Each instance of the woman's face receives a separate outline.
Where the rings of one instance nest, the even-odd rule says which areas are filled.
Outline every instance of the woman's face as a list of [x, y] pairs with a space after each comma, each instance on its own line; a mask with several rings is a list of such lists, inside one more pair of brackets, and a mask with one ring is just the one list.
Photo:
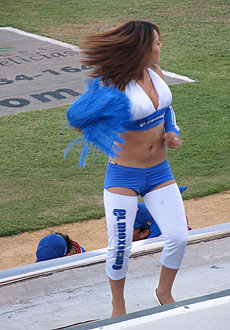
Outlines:
[[148, 65], [160, 64], [160, 50], [162, 45], [159, 39], [158, 33], [154, 30], [154, 39], [153, 44], [149, 57], [149, 61]]

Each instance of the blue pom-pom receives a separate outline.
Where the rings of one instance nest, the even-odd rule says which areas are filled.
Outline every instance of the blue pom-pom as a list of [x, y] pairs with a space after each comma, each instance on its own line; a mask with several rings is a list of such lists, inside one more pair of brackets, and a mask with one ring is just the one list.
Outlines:
[[89, 80], [87, 91], [68, 108], [67, 113], [67, 120], [69, 125], [82, 131], [83, 135], [75, 140], [67, 149], [65, 152], [65, 157], [71, 148], [77, 143], [81, 143], [81, 155], [79, 163], [79, 166], [85, 166], [87, 154], [92, 151], [102, 151], [108, 156], [114, 157], [117, 156], [116, 150], [120, 150], [114, 143], [124, 143], [119, 134], [126, 131], [125, 127], [125, 123], [131, 119], [130, 106], [130, 102], [127, 96], [122, 92], [113, 86], [108, 87], [101, 82], [99, 78], [93, 80]]

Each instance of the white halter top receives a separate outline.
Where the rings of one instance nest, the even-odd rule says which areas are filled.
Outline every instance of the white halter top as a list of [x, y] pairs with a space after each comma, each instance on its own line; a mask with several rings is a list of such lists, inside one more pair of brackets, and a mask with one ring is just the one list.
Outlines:
[[149, 116], [157, 111], [167, 107], [171, 104], [172, 100], [172, 94], [168, 86], [165, 82], [159, 75], [149, 68], [148, 67], [148, 72], [151, 78], [159, 99], [159, 105], [157, 109], [155, 109], [154, 105], [149, 97], [140, 85], [133, 80], [127, 85], [125, 89], [125, 93], [130, 100], [131, 106], [132, 120], [139, 120]]

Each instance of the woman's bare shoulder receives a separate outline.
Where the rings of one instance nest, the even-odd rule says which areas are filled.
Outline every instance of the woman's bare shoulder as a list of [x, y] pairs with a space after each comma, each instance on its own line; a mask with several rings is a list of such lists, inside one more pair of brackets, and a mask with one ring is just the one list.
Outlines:
[[164, 78], [161, 68], [157, 65], [155, 64], [149, 67], [155, 72], [164, 80]]

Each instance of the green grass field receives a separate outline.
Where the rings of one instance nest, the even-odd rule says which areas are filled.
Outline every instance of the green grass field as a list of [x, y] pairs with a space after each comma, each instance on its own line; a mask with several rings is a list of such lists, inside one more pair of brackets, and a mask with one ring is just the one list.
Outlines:
[[[74, 44], [79, 45], [79, 38], [87, 32], [102, 31], [131, 19], [145, 19], [156, 23], [160, 28], [163, 41], [161, 68], [165, 70], [188, 76], [197, 82], [176, 85], [171, 88], [173, 95], [173, 105], [177, 115], [177, 121], [182, 130], [183, 148], [178, 151], [169, 151], [169, 160], [174, 174], [179, 185], [187, 185], [188, 189], [183, 195], [184, 199], [202, 196], [228, 190], [230, 189], [229, 106], [229, 91], [230, 81], [229, 77], [230, 33], [230, 8], [229, 1], [220, 0], [204, 1], [177, 0], [143, 1], [99, 1], [54, 0], [50, 1], [32, 0], [1, 0], [0, 27], [9, 26]], [[99, 155], [94, 162], [88, 160], [85, 169], [78, 169], [78, 153], [72, 148], [65, 161], [63, 155], [66, 146], [74, 139], [76, 134], [71, 130], [65, 130], [59, 143], [58, 137], [61, 126], [65, 123], [66, 106], [53, 109], [23, 113], [17, 115], [0, 117], [0, 224], [0, 236], [6, 236], [70, 222], [80, 221], [92, 218], [99, 218], [104, 215], [102, 192], [106, 161], [104, 155]]]

